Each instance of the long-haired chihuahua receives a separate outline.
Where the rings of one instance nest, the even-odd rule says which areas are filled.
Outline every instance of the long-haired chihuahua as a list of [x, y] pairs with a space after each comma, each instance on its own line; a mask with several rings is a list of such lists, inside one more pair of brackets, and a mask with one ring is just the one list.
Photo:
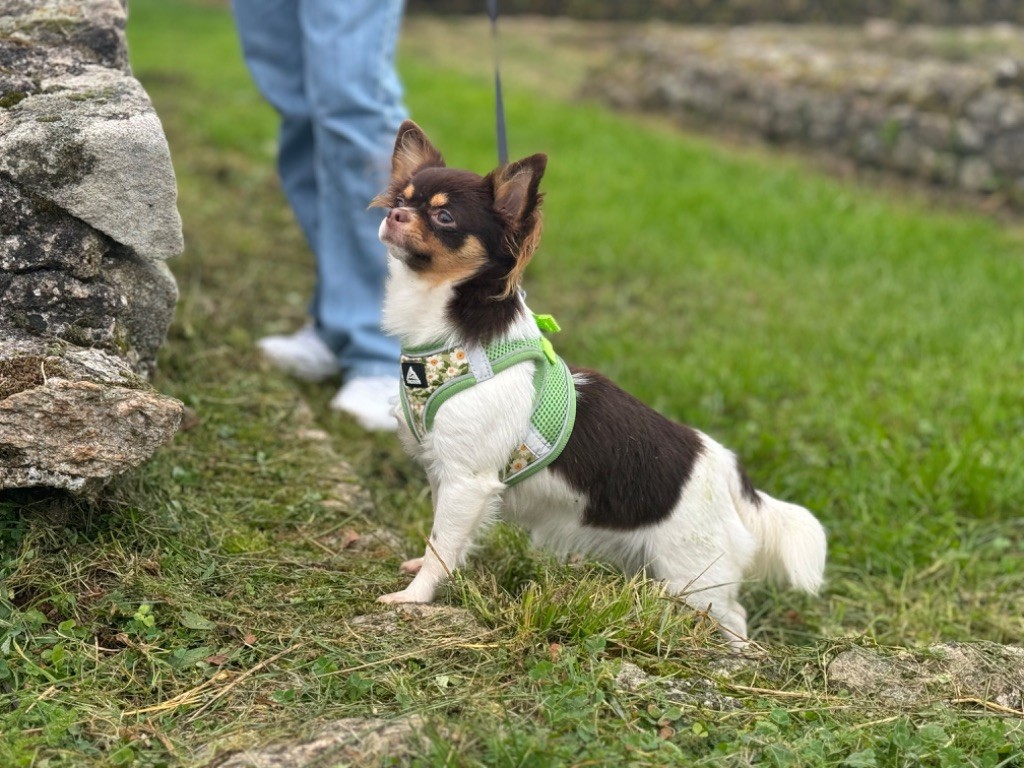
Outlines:
[[694, 608], [708, 611], [733, 645], [742, 646], [747, 638], [746, 613], [736, 597], [744, 579], [772, 579], [814, 594], [822, 584], [826, 553], [825, 530], [807, 509], [775, 499], [754, 487], [734, 454], [700, 431], [670, 421], [594, 371], [566, 367], [541, 332], [555, 328], [549, 317], [534, 315], [526, 306], [519, 282], [540, 240], [541, 224], [539, 185], [548, 159], [541, 153], [500, 167], [486, 176], [446, 167], [441, 155], [415, 123], [406, 120], [396, 136], [390, 185], [372, 204], [389, 209], [378, 233], [390, 256], [384, 312], [384, 328], [402, 341], [401, 398], [396, 412], [402, 444], [425, 468], [432, 491], [434, 520], [424, 556], [402, 563], [402, 572], [416, 574], [405, 589], [379, 598], [386, 603], [430, 603], [440, 583], [464, 562], [477, 534], [497, 516], [530, 530], [534, 542], [563, 554], [587, 553], [631, 571], [644, 569]]

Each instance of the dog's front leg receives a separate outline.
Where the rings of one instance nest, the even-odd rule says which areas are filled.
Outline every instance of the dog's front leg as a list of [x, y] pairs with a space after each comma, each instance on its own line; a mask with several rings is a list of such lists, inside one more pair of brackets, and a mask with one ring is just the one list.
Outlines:
[[503, 486], [494, 473], [469, 475], [438, 481], [433, 526], [427, 547], [417, 574], [406, 589], [380, 597], [378, 601], [388, 603], [428, 603], [433, 600], [438, 585], [457, 568], [462, 565], [470, 549], [475, 534], [497, 506]]

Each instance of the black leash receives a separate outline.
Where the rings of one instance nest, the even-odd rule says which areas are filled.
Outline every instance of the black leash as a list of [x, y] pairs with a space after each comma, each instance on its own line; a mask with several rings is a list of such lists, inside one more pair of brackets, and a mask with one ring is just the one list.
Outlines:
[[508, 163], [508, 152], [506, 128], [500, 72], [499, 40], [497, 27], [498, 13], [498, 0], [488, 0], [488, 15], [490, 16], [494, 57], [495, 106], [497, 141], [499, 164], [504, 165]]

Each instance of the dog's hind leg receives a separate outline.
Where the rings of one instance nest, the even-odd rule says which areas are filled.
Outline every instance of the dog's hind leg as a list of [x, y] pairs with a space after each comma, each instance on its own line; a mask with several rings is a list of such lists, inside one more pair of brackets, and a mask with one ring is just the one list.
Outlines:
[[694, 609], [707, 612], [718, 624], [725, 639], [736, 649], [744, 648], [747, 639], [746, 612], [738, 601], [739, 590], [756, 545], [753, 537], [732, 509], [728, 493], [711, 485], [688, 489], [691, 497], [684, 497], [668, 520], [651, 529], [646, 544], [650, 572], [657, 578], [666, 581], [671, 592], [679, 596]]
[[691, 607], [698, 611], [705, 612], [718, 624], [721, 633], [733, 648], [741, 649], [747, 645], [746, 611], [737, 600], [739, 583], [711, 583], [716, 579], [708, 579], [703, 575], [695, 575], [688, 573], [681, 573], [667, 579], [670, 592], [677, 595]]
[[[468, 475], [438, 483], [433, 526], [424, 554], [415, 577], [405, 590], [382, 596], [379, 601], [389, 603], [427, 603], [433, 601], [438, 585], [463, 563], [473, 542], [473, 538], [482, 525], [495, 512], [503, 486], [495, 474]], [[416, 561], [407, 561], [406, 566], [415, 567]]]

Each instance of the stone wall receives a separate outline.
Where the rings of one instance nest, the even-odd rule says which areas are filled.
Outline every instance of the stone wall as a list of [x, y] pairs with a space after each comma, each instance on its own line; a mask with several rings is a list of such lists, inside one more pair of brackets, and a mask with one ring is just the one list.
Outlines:
[[[1000, 21], [1024, 23], [1024, 4], [1018, 0], [501, 0], [500, 9], [503, 14], [519, 14], [562, 15], [585, 19], [616, 20], [644, 20], [654, 18], [689, 24], [746, 24], [764, 22], [858, 24], [872, 18], [885, 18], [904, 22], [949, 25], [986, 23]], [[477, 0], [409, 0], [409, 12], [456, 13], [479, 14], [484, 12], [485, 4]]]
[[587, 90], [621, 108], [668, 113], [686, 124], [755, 134], [771, 142], [824, 149], [857, 163], [972, 192], [1000, 192], [1017, 201], [1024, 200], [1024, 50], [1020, 31], [1012, 27], [959, 30], [957, 40], [929, 28], [905, 28], [877, 23], [857, 32], [780, 26], [727, 28], [652, 27], [625, 40], [608, 65], [591, 76]]
[[177, 401], [155, 392], [147, 382], [178, 298], [176, 284], [163, 261], [184, 248], [176, 201], [176, 183], [162, 127], [142, 86], [131, 76], [124, 33], [127, 12], [121, 0], [0, 0], [0, 489], [43, 485], [78, 491], [97, 487], [147, 458], [176, 432], [184, 407]]

